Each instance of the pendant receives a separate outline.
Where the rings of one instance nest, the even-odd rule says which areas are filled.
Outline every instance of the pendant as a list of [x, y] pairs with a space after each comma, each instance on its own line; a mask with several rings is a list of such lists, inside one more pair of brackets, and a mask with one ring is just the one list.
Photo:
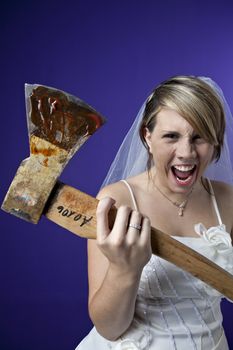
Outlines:
[[179, 216], [183, 216], [183, 213], [187, 203], [187, 200], [184, 201], [184, 202], [179, 205], [179, 209], [178, 214]]
[[179, 216], [183, 216], [184, 207], [182, 206], [180, 206], [179, 209], [178, 214]]

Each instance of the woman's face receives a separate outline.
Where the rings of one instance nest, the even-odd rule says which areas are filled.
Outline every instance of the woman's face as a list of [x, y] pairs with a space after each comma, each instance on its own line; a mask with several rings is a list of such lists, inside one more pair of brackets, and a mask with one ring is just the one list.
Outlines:
[[204, 171], [212, 159], [214, 151], [214, 146], [209, 143], [198, 135], [191, 125], [177, 112], [173, 110], [164, 108], [156, 115], [156, 124], [152, 132], [145, 130], [145, 137], [155, 164], [156, 174], [156, 180], [157, 184], [173, 192], [184, 193], [189, 192], [193, 186], [201, 177]]

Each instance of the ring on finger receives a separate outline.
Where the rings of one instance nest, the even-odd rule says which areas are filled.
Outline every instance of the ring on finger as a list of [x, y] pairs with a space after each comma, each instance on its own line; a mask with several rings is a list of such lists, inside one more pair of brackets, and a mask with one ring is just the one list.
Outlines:
[[130, 224], [127, 226], [135, 229], [139, 231], [141, 230], [141, 225], [137, 224], [132, 224], [134, 223]]

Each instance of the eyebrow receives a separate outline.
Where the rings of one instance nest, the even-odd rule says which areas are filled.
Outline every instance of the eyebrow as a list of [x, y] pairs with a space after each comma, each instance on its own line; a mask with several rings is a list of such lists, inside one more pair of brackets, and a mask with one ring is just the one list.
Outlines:
[[180, 134], [180, 132], [172, 130], [162, 130], [162, 133], [167, 133]]
[[[170, 130], [161, 130], [162, 133], [170, 133], [178, 135], [182, 134], [178, 131]], [[191, 133], [192, 136], [198, 134], [198, 131], [197, 133], [194, 129]]]

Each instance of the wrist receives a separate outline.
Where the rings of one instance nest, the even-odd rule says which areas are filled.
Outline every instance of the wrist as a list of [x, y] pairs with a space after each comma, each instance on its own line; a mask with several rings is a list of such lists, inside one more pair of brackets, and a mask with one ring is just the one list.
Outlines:
[[110, 263], [109, 266], [108, 272], [112, 279], [116, 281], [116, 283], [119, 283], [120, 281], [125, 283], [128, 285], [137, 284], [139, 283], [142, 271], [142, 269], [138, 269], [130, 267], [123, 267], [113, 263]]

